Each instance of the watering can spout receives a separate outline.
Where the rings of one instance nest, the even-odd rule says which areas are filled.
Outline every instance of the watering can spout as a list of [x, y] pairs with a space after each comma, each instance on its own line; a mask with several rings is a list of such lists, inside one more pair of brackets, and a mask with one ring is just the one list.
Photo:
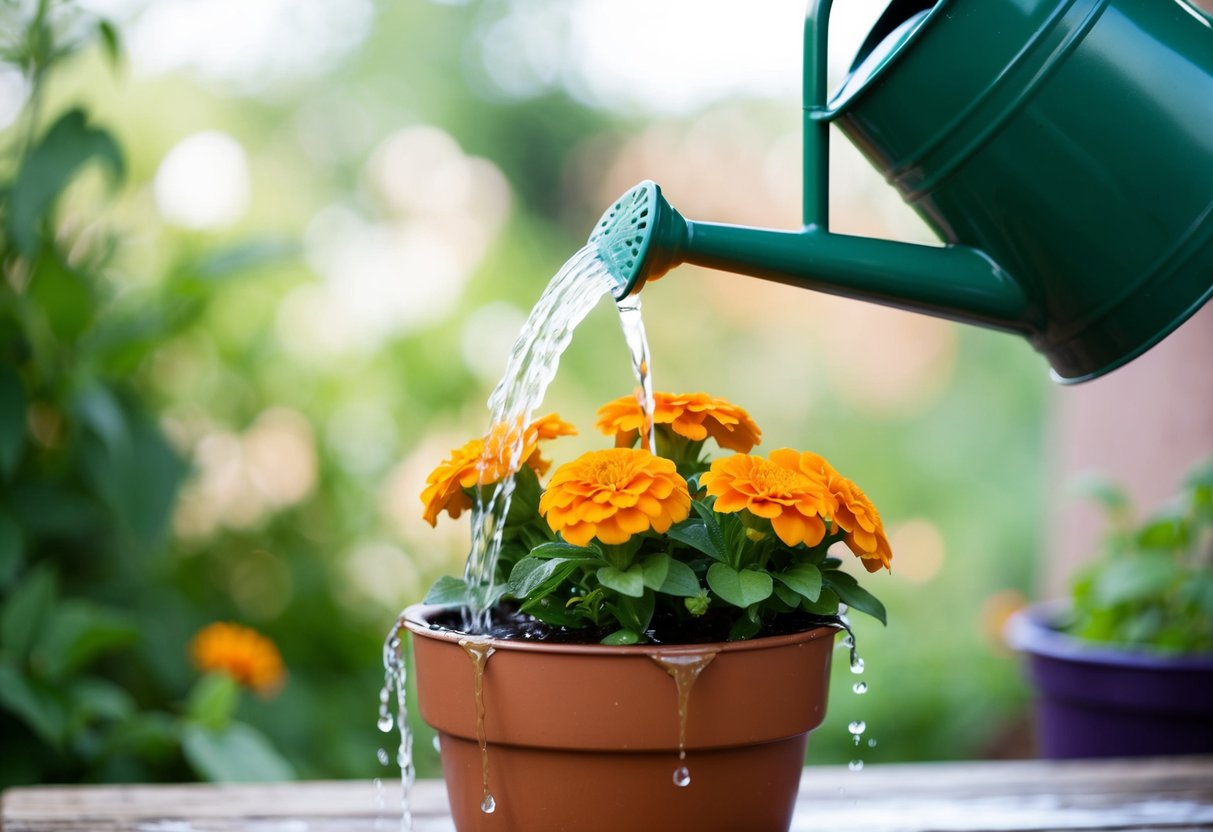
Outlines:
[[666, 201], [657, 185], [646, 180], [625, 193], [603, 216], [590, 237], [618, 282], [617, 299], [633, 294], [677, 265], [688, 263], [1008, 331], [1026, 333], [1033, 327], [1033, 310], [1022, 288], [996, 263], [980, 251], [964, 246], [933, 247], [830, 233], [818, 226], [808, 226], [798, 231], [782, 231], [686, 220]]

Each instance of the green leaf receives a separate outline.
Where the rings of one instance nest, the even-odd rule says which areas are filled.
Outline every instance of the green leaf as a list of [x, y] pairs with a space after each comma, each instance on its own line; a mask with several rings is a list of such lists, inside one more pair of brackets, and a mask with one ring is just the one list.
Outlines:
[[1187, 546], [1189, 537], [1186, 518], [1178, 514], [1156, 516], [1152, 519], [1138, 532], [1137, 541], [1138, 546], [1143, 549], [1161, 549], [1172, 550], [1181, 549]]
[[663, 594], [679, 597], [694, 597], [700, 595], [703, 591], [696, 574], [692, 568], [681, 561], [670, 559], [668, 569], [664, 580], [657, 591]]
[[6, 509], [0, 508], [0, 590], [6, 590], [15, 580], [24, 562], [25, 553], [23, 535], [20, 527], [14, 517]]
[[95, 500], [81, 493], [79, 486], [70, 487], [46, 480], [23, 481], [22, 488], [11, 495], [14, 512], [20, 519], [30, 539], [42, 536], [64, 537], [89, 535], [95, 533], [97, 527], [105, 523], [107, 519]]
[[721, 528], [720, 520], [713, 507], [714, 503], [714, 497], [710, 506], [706, 501], [692, 501], [693, 508], [703, 521], [705, 527], [718, 554], [718, 559], [728, 560], [729, 549], [723, 532]]
[[66, 599], [57, 603], [46, 617], [33, 645], [33, 653], [48, 679], [61, 680], [103, 655], [131, 644], [138, 638], [139, 630], [126, 615], [81, 599]]
[[545, 560], [529, 557], [519, 561], [512, 571], [507, 585], [509, 594], [517, 599], [527, 599], [539, 588], [562, 571], [567, 577], [568, 571], [560, 569], [568, 564], [576, 565], [576, 561], [566, 558], [552, 558]]
[[761, 628], [761, 621], [747, 615], [737, 619], [732, 626], [727, 637], [727, 641], [735, 641], [746, 640], [757, 635]]
[[203, 675], [195, 684], [191, 690], [186, 709], [187, 716], [200, 725], [212, 731], [220, 731], [229, 724], [239, 700], [239, 684], [231, 675], [221, 672], [211, 672]]
[[615, 631], [601, 639], [600, 643], [606, 645], [631, 645], [639, 643], [641, 639], [641, 635], [631, 629], [622, 628]]
[[64, 709], [50, 691], [37, 690], [32, 683], [10, 664], [0, 662], [0, 706], [16, 716], [44, 741], [53, 746], [58, 746], [62, 742], [66, 729], [66, 715]]
[[1159, 555], [1155, 556], [1146, 555], [1111, 562], [1096, 577], [1092, 588], [1095, 602], [1102, 606], [1114, 606], [1122, 603], [1142, 601], [1159, 597], [1169, 589], [1179, 576], [1177, 565], [1168, 557]]
[[598, 569], [597, 574], [598, 580], [603, 586], [614, 590], [626, 596], [638, 598], [643, 596], [645, 587], [644, 572], [640, 564], [634, 564], [625, 571], [612, 566], [605, 566]]
[[7, 478], [11, 477], [21, 459], [26, 439], [26, 418], [27, 402], [25, 392], [20, 379], [14, 370], [7, 366], [0, 366], [0, 476]]
[[1131, 502], [1125, 490], [1102, 474], [1095, 472], [1087, 472], [1078, 476], [1072, 481], [1069, 490], [1074, 496], [1093, 500], [1099, 504], [1111, 515], [1121, 517], [1129, 511]]
[[1213, 457], [1209, 457], [1197, 465], [1190, 471], [1185, 480], [1185, 486], [1191, 488], [1213, 488]]
[[20, 582], [5, 602], [0, 619], [0, 643], [15, 656], [22, 657], [28, 652], [43, 621], [53, 607], [57, 593], [57, 581], [53, 572], [44, 566], [34, 569]]
[[288, 238], [267, 238], [244, 241], [231, 247], [207, 253], [204, 259], [194, 265], [190, 273], [206, 281], [214, 281], [239, 275], [255, 269], [280, 264], [300, 254], [300, 247], [298, 242]]
[[707, 572], [707, 583], [715, 594], [727, 603], [744, 608], [769, 598], [773, 591], [773, 582], [769, 573], [748, 569], [739, 571], [724, 563], [714, 563]]
[[865, 613], [887, 625], [887, 614], [883, 604], [866, 590], [860, 587], [856, 579], [848, 573], [836, 570], [830, 570], [822, 574], [826, 585], [831, 588], [837, 595], [839, 599], [850, 607]]
[[136, 712], [137, 706], [131, 694], [117, 685], [107, 680], [94, 677], [86, 677], [74, 680], [70, 690], [73, 701], [73, 708], [78, 718], [88, 722], [96, 720], [121, 721], [128, 719]]
[[649, 626], [655, 607], [655, 596], [652, 591], [644, 592], [640, 597], [620, 596], [616, 598], [614, 602], [608, 604], [607, 608], [623, 628], [642, 634]]
[[838, 594], [832, 589], [823, 587], [820, 597], [816, 602], [811, 602], [806, 599], [802, 599], [801, 609], [811, 614], [827, 616], [837, 614], [840, 602]]
[[1213, 571], [1204, 570], [1194, 575], [1186, 581], [1180, 591], [1187, 602], [1193, 604], [1207, 617], [1213, 617]]
[[117, 29], [109, 20], [101, 19], [97, 23], [97, 31], [105, 56], [113, 69], [117, 69], [121, 65], [122, 47]]
[[156, 421], [136, 403], [124, 407], [129, 440], [124, 448], [107, 447], [97, 438], [82, 453], [82, 468], [93, 491], [116, 516], [145, 552], [154, 550], [166, 539], [178, 489], [189, 468], [167, 440]]
[[84, 165], [94, 159], [101, 161], [118, 180], [124, 175], [125, 164], [119, 145], [107, 131], [88, 125], [85, 112], [77, 107], [67, 112], [53, 124], [27, 154], [10, 190], [7, 217], [8, 232], [16, 248], [24, 254], [32, 255], [37, 251], [41, 223], [47, 216], [61, 193]]
[[718, 561], [725, 562], [726, 558], [722, 549], [718, 548], [716, 541], [709, 532], [705, 523], [692, 519], [670, 527], [667, 533], [667, 537], [685, 544], [698, 551], [708, 555]]
[[808, 600], [781, 582], [777, 581], [774, 586], [774, 596], [793, 609], [800, 607], [804, 603]]
[[32, 276], [29, 289], [30, 296], [43, 315], [56, 338], [65, 343], [75, 343], [93, 321], [95, 303], [92, 286], [81, 274], [67, 266], [52, 247], [47, 244], [41, 257], [36, 260], [36, 267]]
[[644, 586], [655, 591], [659, 590], [665, 581], [670, 569], [672, 558], [662, 552], [651, 556], [640, 562]]
[[73, 401], [73, 410], [78, 420], [94, 435], [101, 440], [112, 455], [125, 453], [129, 445], [130, 437], [125, 414], [119, 400], [111, 389], [101, 383], [95, 383], [83, 388]]
[[[822, 585], [822, 574], [818, 567], [809, 563], [800, 563], [780, 573], [771, 573], [774, 578], [798, 594], [811, 602], [817, 601], [821, 593]], [[799, 599], [794, 604], [799, 605]]]
[[296, 774], [288, 761], [281, 756], [264, 735], [249, 725], [233, 721], [224, 731], [212, 731], [200, 725], [190, 724], [185, 727], [182, 747], [186, 759], [197, 775], [210, 782], [265, 782], [293, 780]]
[[598, 558], [598, 554], [595, 550], [585, 547], [580, 547], [561, 541], [554, 541], [541, 544], [531, 549], [529, 553], [531, 557], [540, 559], [553, 558], [574, 559], [579, 558], [583, 559]]
[[463, 579], [447, 575], [443, 575], [436, 580], [425, 596], [423, 603], [431, 605], [444, 606], [465, 606], [469, 604], [469, 594], [467, 585]]

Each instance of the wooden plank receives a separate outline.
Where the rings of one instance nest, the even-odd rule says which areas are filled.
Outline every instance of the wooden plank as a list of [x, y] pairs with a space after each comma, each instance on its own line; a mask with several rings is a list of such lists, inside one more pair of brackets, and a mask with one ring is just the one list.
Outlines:
[[[1213, 830], [1213, 757], [1125, 761], [957, 763], [870, 766], [856, 773], [840, 767], [811, 767], [804, 771], [793, 832], [829, 830], [875, 832], [1026, 832], [1040, 830]], [[41, 787], [9, 790], [0, 801], [0, 830], [10, 832], [275, 832], [394, 832], [400, 828], [400, 783], [315, 782], [294, 784]], [[415, 785], [412, 801], [415, 832], [453, 832], [442, 783], [425, 780]]]

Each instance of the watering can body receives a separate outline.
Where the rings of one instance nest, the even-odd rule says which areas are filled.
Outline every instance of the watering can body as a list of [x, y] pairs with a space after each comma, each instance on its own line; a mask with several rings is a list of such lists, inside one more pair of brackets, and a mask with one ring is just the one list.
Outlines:
[[[945, 241], [982, 250], [1016, 279], [1031, 306], [1028, 335], [1062, 379], [1081, 380], [1131, 360], [1191, 315], [1213, 293], [1213, 25], [1200, 11], [1177, 0], [945, 0], [904, 20], [881, 20], [853, 69], [858, 85], [848, 94], [847, 84], [825, 112]], [[870, 43], [892, 25], [884, 45]]]
[[[1022, 334], [1046, 356], [1060, 381], [1081, 381], [1106, 373], [1144, 352], [1195, 312], [1213, 293], [1213, 18], [1181, 0], [893, 0], [856, 56], [851, 72], [833, 99], [826, 100], [825, 61], [830, 0], [812, 0], [806, 23], [805, 87], [804, 214], [800, 230], [776, 231], [685, 220], [650, 188], [620, 248], [627, 293], [680, 262], [697, 263]], [[848, 137], [946, 243], [942, 248], [860, 238], [828, 231], [828, 128], [833, 123]], [[596, 236], [621, 224], [627, 195], [600, 222]]]

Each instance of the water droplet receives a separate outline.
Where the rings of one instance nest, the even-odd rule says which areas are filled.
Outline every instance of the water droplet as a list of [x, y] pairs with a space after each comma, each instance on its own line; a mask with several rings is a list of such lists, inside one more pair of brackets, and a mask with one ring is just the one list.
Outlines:
[[386, 733], [391, 731], [394, 726], [394, 720], [390, 712], [385, 711], [384, 710], [380, 715], [377, 722], [378, 729], [382, 732]]
[[855, 683], [852, 688], [853, 692], [858, 695], [861, 695], [866, 693], [868, 689], [867, 683], [861, 681]]
[[857, 747], [858, 747], [861, 741], [861, 740], [860, 736], [856, 735], [853, 738], [853, 744]]
[[377, 752], [377, 759], [381, 765], [386, 766], [390, 763], [390, 758], [388, 752], [383, 748], [379, 748]]
[[853, 648], [855, 644], [854, 639], [851, 635], [847, 634], [841, 641], [841, 647], [847, 649]]
[[435, 751], [441, 753], [441, 742], [439, 736], [435, 735], [432, 741], [432, 745]]
[[858, 760], [853, 760], [848, 763], [848, 767], [850, 771], [861, 771], [864, 767], [864, 761], [856, 759]]
[[381, 690], [379, 694], [379, 698], [380, 704], [385, 706], [389, 703], [390, 699], [390, 692], [386, 684]]
[[673, 782], [677, 787], [684, 788], [690, 785], [691, 781], [691, 776], [689, 770], [686, 766], [681, 766], [674, 771], [673, 776]]
[[496, 804], [494, 797], [491, 793], [486, 793], [480, 807], [482, 813], [491, 814], [495, 812]]
[[877, 740], [874, 738], [870, 738], [867, 742], [868, 748], [873, 748], [877, 746]]
[[852, 734], [857, 736], [863, 733], [866, 729], [866, 723], [861, 720], [849, 722], [848, 731]]
[[864, 672], [865, 665], [864, 660], [860, 657], [855, 657], [852, 661], [850, 667], [852, 674], [860, 674]]

